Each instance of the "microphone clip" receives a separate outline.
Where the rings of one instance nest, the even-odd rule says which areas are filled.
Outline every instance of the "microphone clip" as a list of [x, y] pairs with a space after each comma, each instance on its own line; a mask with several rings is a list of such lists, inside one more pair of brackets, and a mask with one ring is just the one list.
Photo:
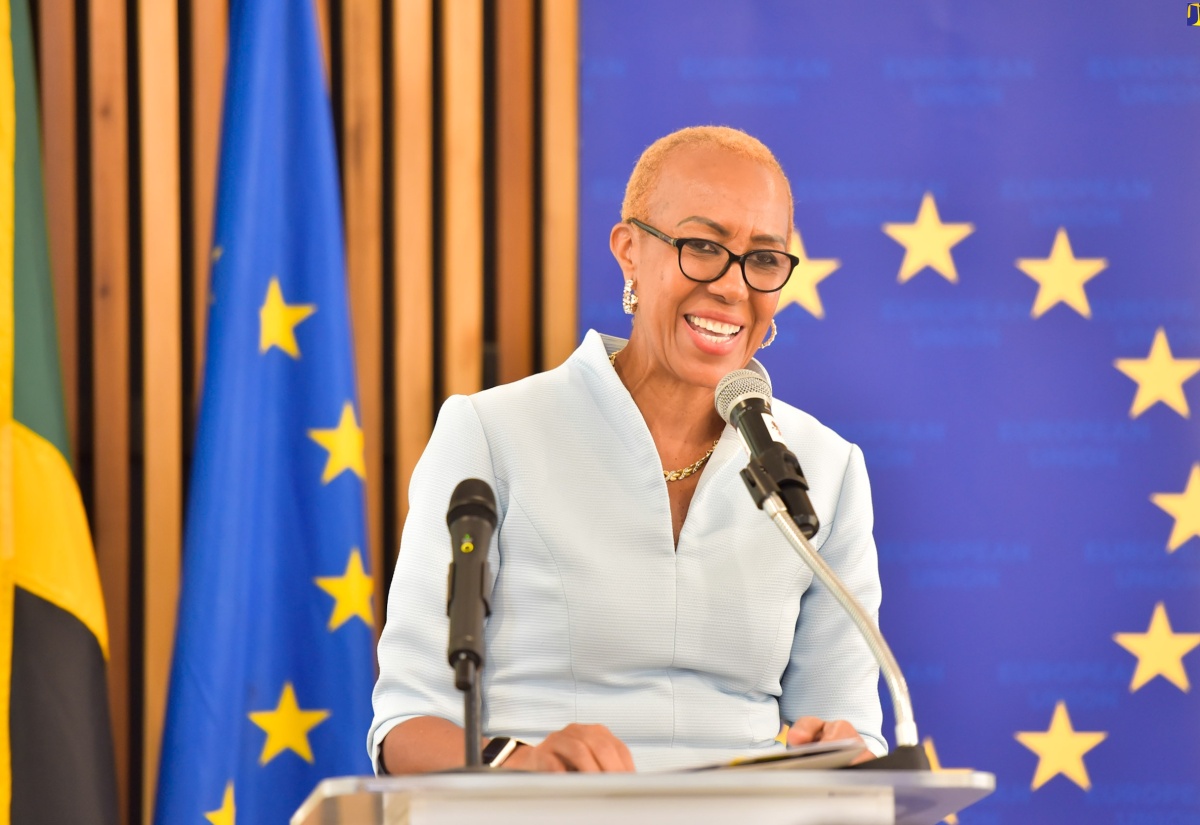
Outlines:
[[819, 531], [819, 521], [807, 495], [808, 485], [794, 459], [789, 463], [783, 455], [784, 451], [773, 451], [773, 472], [769, 471], [762, 462], [751, 459], [740, 475], [758, 509], [763, 509], [765, 501], [775, 495], [784, 504], [796, 525], [805, 538], [810, 539]]
[[780, 490], [779, 486], [763, 467], [760, 463], [752, 460], [740, 472], [740, 476], [751, 495], [755, 505], [759, 510], [763, 509], [764, 502], [773, 495], [780, 495]]

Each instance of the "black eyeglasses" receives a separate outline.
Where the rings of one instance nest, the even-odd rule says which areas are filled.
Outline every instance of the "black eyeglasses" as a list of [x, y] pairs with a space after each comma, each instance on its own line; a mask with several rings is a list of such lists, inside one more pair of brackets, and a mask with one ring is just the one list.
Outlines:
[[678, 253], [680, 272], [691, 281], [706, 283], [716, 281], [726, 273], [735, 261], [740, 265], [744, 280], [749, 288], [756, 291], [769, 293], [782, 289], [800, 258], [782, 251], [767, 249], [755, 249], [738, 256], [721, 244], [705, 238], [674, 238], [632, 217], [630, 222], [644, 231], [676, 248]]

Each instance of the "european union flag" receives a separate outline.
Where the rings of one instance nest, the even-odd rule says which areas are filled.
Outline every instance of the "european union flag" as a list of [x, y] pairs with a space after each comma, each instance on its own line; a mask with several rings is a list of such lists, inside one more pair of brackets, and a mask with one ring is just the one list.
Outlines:
[[[905, 672], [932, 763], [995, 772], [997, 790], [962, 817], [971, 824], [1200, 822], [1200, 566], [1200, 233], [1196, 229], [1200, 168], [1200, 32], [1178, 26], [1179, 5], [1101, 0], [1082, 5], [1065, 0], [996, 4], [940, 0], [870, 5], [870, 26], [862, 26], [867, 4], [738, 3], [737, 31], [707, 23], [729, 5], [718, 0], [580, 0], [580, 95], [580, 326], [619, 330], [623, 323], [606, 245], [630, 162], [650, 141], [674, 127], [704, 122], [739, 125], [777, 151], [795, 193], [799, 264], [779, 298], [778, 341], [762, 355], [778, 397], [794, 402], [862, 448], [870, 475], [883, 597], [880, 621]], [[620, 25], [635, 12], [639, 26]]]
[[183, 586], [157, 805], [158, 823], [213, 822], [284, 823], [322, 777], [370, 772], [362, 742], [369, 724], [373, 663], [372, 581], [366, 569], [363, 438], [359, 424], [347, 302], [341, 213], [330, 108], [311, 1], [243, 0], [232, 4], [206, 366], [186, 528]]

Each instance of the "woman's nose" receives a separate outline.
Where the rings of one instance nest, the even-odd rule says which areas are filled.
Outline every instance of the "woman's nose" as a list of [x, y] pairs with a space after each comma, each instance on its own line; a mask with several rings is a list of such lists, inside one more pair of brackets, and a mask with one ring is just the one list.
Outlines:
[[746, 283], [740, 263], [733, 260], [724, 274], [718, 279], [707, 284], [710, 293], [724, 302], [731, 304], [748, 299], [749, 288]]

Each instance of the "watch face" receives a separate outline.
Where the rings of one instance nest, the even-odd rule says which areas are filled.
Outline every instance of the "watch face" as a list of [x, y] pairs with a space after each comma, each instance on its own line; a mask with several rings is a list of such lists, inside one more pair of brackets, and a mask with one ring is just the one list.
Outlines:
[[490, 766], [504, 750], [510, 741], [510, 737], [497, 737], [492, 739], [482, 753], [482, 762]]

